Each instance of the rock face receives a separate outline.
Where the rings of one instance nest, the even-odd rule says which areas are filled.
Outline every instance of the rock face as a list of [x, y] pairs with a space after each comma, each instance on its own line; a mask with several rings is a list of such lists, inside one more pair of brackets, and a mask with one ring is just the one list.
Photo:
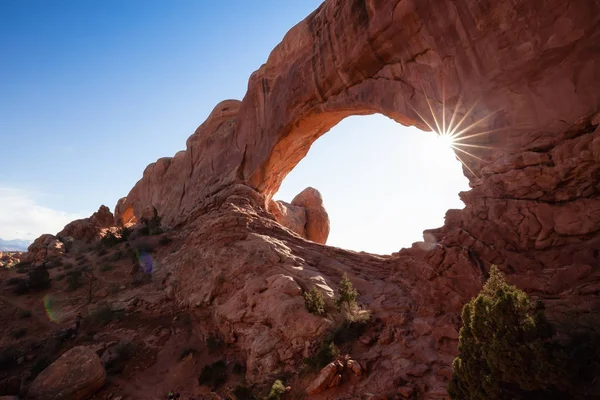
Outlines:
[[102, 387], [105, 383], [106, 373], [97, 354], [88, 348], [79, 346], [73, 348], [65, 353], [57, 360], [37, 376], [30, 386], [28, 392], [28, 398], [44, 400], [86, 400]]
[[44, 234], [36, 239], [28, 248], [28, 252], [23, 255], [22, 261], [31, 262], [35, 266], [41, 265], [46, 259], [59, 256], [63, 254], [65, 250], [64, 244], [55, 236], [48, 234]]
[[[563, 321], [595, 329], [600, 321], [600, 134], [600, 56], [600, 4], [594, 0], [569, 1], [548, 0], [542, 5], [535, 1], [411, 0], [327, 0], [313, 13], [289, 31], [260, 69], [251, 75], [245, 99], [220, 102], [207, 119], [186, 142], [186, 150], [149, 165], [130, 193], [116, 206], [116, 218], [121, 225], [139, 219], [148, 205], [156, 208], [164, 226], [181, 231], [182, 248], [163, 260], [179, 304], [209, 307], [221, 334], [247, 356], [247, 381], [264, 382], [281, 372], [297, 371], [296, 361], [311, 354], [323, 334], [332, 328], [332, 320], [306, 313], [301, 292], [316, 285], [329, 303], [345, 272], [358, 290], [361, 301], [378, 321], [363, 342], [369, 372], [353, 388], [354, 393], [387, 394], [401, 381], [425, 399], [444, 399], [450, 365], [456, 353], [461, 306], [480, 289], [492, 263], [508, 274], [508, 280], [546, 302], [548, 315], [560, 331]], [[425, 232], [426, 241], [389, 256], [361, 254], [320, 245], [326, 241], [325, 213], [312, 222], [309, 210], [321, 209], [320, 196], [306, 194], [288, 204], [273, 205], [272, 197], [289, 171], [305, 156], [313, 142], [346, 116], [381, 113], [402, 124], [447, 131], [444, 121], [461, 134], [463, 146], [456, 152], [473, 189], [460, 195], [466, 206], [463, 210], [449, 210], [443, 227]]]
[[86, 243], [90, 243], [100, 239], [104, 230], [111, 227], [115, 226], [115, 219], [108, 207], [102, 205], [97, 212], [93, 213], [90, 217], [74, 221], [66, 225], [62, 231], [57, 234], [58, 237], [62, 239], [71, 238], [76, 241], [80, 241]]
[[304, 190], [294, 198], [291, 204], [281, 201], [270, 201], [269, 206], [269, 211], [274, 214], [279, 223], [301, 236], [316, 243], [325, 244], [327, 240], [330, 228], [329, 219], [328, 215], [324, 207], [322, 197], [319, 191], [310, 187]]

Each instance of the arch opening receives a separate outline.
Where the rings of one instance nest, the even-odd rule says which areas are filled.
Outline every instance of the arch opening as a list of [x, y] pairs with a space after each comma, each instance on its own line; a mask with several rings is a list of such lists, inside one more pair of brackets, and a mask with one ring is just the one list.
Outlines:
[[289, 172], [272, 198], [287, 205], [307, 187], [314, 187], [321, 193], [325, 209], [329, 217], [330, 230], [326, 245], [379, 254], [389, 254], [423, 240], [423, 231], [443, 225], [445, 213], [450, 209], [461, 209], [465, 206], [459, 198], [458, 193], [469, 189], [469, 182], [463, 171], [461, 163], [452, 149], [452, 140], [449, 136], [404, 126], [380, 113], [366, 116], [352, 116], [345, 118], [312, 144], [306, 156]]

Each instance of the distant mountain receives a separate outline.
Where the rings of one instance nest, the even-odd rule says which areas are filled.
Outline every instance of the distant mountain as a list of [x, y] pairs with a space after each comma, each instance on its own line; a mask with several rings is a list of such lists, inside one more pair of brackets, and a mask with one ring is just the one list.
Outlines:
[[27, 251], [28, 246], [33, 242], [30, 241], [17, 239], [13, 240], [4, 240], [0, 238], [0, 251], [4, 252], [7, 251]]

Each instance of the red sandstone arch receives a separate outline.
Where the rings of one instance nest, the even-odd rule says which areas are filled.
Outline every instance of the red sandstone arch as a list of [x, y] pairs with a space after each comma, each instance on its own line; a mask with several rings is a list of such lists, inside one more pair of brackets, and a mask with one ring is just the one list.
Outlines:
[[[269, 197], [279, 186], [284, 177], [306, 153], [312, 142], [347, 115], [381, 113], [403, 124], [427, 128], [419, 116], [430, 117], [429, 103], [437, 116], [441, 114], [442, 103], [464, 115], [473, 106], [473, 120], [497, 111], [479, 129], [507, 128], [499, 133], [473, 139], [474, 144], [495, 147], [496, 151], [479, 148], [474, 151], [479, 158], [490, 162], [503, 154], [544, 147], [560, 138], [560, 134], [579, 121], [588, 122], [600, 107], [599, 4], [593, 0], [570, 2], [547, 0], [541, 5], [535, 1], [521, 0], [510, 2], [459, 0], [329, 0], [288, 32], [264, 65], [250, 77], [246, 95], [241, 102], [230, 100], [217, 105], [209, 117], [188, 140], [186, 150], [149, 166], [122, 205], [124, 210], [131, 206], [137, 216], [147, 205], [154, 204], [166, 225], [182, 221], [203, 197], [235, 182], [246, 183]], [[472, 171], [479, 176], [483, 161], [463, 157]], [[464, 169], [473, 184], [477, 184], [477, 177]]]

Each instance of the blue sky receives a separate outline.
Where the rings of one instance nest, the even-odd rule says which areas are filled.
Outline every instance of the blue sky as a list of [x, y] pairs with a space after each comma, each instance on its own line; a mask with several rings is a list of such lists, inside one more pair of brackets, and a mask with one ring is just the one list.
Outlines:
[[[248, 76], [266, 60], [270, 51], [290, 28], [317, 7], [321, 1], [311, 0], [284, 2], [271, 0], [243, 1], [223, 0], [216, 2], [192, 1], [109, 0], [37, 1], [3, 0], [0, 5], [0, 145], [4, 151], [0, 161], [0, 238], [33, 238], [43, 233], [54, 233], [72, 218], [88, 216], [103, 203], [113, 208], [117, 199], [125, 195], [140, 177], [146, 165], [163, 156], [170, 156], [185, 147], [185, 141], [219, 101], [229, 98], [241, 99], [246, 91]], [[310, 184], [322, 190], [335, 227], [336, 219], [361, 211], [330, 193], [353, 189], [354, 196], [363, 196], [353, 179], [344, 184], [344, 170], [336, 170], [336, 186], [321, 180], [322, 168], [340, 162], [354, 163], [382, 174], [394, 173], [384, 181], [395, 183], [405, 197], [415, 189], [405, 190], [404, 171], [392, 171], [376, 164], [382, 157], [363, 154], [360, 159], [353, 159], [344, 152], [353, 149], [351, 143], [376, 145], [358, 126], [343, 123], [315, 144], [315, 156], [309, 155], [284, 183], [279, 197], [292, 196]], [[412, 159], [414, 151], [407, 150], [420, 139], [397, 135], [398, 157]], [[321, 141], [328, 157], [319, 157], [316, 149]], [[456, 200], [458, 189], [446, 196], [449, 204]], [[313, 158], [325, 166], [315, 166], [304, 168]], [[401, 127], [396, 124], [390, 130], [400, 134]], [[346, 136], [335, 133], [345, 126]], [[374, 185], [363, 195], [373, 195]], [[378, 127], [372, 122], [361, 129]]]

